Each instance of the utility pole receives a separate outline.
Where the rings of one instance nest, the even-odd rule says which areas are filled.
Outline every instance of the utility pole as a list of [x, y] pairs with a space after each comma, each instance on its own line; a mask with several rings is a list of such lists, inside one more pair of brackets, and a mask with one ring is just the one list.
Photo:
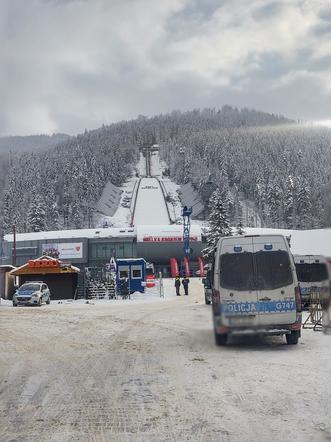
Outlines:
[[12, 259], [12, 264], [15, 268], [16, 266], [16, 225], [13, 225], [13, 242]]

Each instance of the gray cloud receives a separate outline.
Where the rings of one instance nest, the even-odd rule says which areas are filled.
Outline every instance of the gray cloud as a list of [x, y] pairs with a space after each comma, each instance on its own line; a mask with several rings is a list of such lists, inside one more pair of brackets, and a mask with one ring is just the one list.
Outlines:
[[226, 103], [241, 106], [249, 106], [299, 119], [331, 119], [331, 50], [329, 39], [331, 13], [320, 0], [265, 0], [262, 7], [260, 0], [168, 0], [162, 3], [151, 0], [32, 0], [25, 2], [18, 0], [3, 0], [0, 4], [1, 67], [0, 72], [0, 135], [37, 133], [58, 131], [74, 133], [122, 119], [133, 118], [139, 114], [151, 115], [176, 109], [188, 109], [200, 106], [220, 106]]
[[274, 1], [257, 8], [253, 13], [253, 17], [258, 20], [273, 18], [281, 12], [284, 6], [281, 2], [275, 1]]
[[319, 15], [320, 18], [326, 21], [327, 21], [331, 22], [331, 8], [330, 6], [328, 7], [324, 7], [320, 10]]

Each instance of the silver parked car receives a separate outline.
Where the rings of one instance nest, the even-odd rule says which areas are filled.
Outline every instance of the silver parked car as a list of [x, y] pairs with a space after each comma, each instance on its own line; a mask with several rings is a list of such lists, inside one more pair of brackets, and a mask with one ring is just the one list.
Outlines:
[[50, 291], [48, 287], [45, 283], [32, 281], [33, 282], [27, 282], [20, 286], [17, 290], [13, 296], [13, 306], [15, 307], [19, 305], [34, 305], [41, 306], [43, 302], [50, 305]]

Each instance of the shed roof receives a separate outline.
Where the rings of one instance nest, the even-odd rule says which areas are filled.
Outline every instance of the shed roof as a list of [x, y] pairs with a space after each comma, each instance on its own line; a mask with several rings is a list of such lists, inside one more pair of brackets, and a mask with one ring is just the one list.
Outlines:
[[[34, 260], [30, 260], [25, 264], [17, 268], [15, 268], [9, 273], [14, 276], [25, 275], [34, 275], [57, 274], [79, 273], [80, 269], [70, 264], [67, 264], [61, 261], [46, 255], [41, 256], [41, 257]], [[59, 267], [30, 267], [29, 262], [32, 261], [36, 262], [42, 260], [50, 260], [59, 262]]]

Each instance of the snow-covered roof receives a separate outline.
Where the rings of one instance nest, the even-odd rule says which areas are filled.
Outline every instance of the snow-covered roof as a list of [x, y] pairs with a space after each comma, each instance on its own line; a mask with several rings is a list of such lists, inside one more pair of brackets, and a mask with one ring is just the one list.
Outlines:
[[[106, 238], [129, 237], [133, 238], [137, 237], [137, 241], [142, 241], [144, 237], [148, 236], [161, 237], [182, 237], [183, 233], [183, 226], [174, 224], [172, 225], [139, 225], [135, 227], [131, 227], [115, 228], [113, 227], [94, 229], [63, 230], [46, 232], [38, 232], [17, 234], [17, 241], [50, 240], [58, 239], [57, 240], [77, 238]], [[244, 227], [245, 234], [281, 234], [285, 236], [291, 236], [291, 249], [293, 254], [304, 255], [322, 255], [327, 257], [331, 257], [331, 228], [325, 229], [303, 230], [274, 229], [266, 228], [258, 228]], [[201, 239], [201, 226], [194, 222], [191, 226], [191, 236], [197, 236], [199, 242]], [[5, 235], [4, 240], [13, 242], [13, 234]]]
[[[36, 261], [44, 259], [55, 261], [58, 261], [60, 264], [60, 266], [65, 263], [63, 261], [52, 257], [47, 255], [43, 255], [38, 258], [31, 261]], [[20, 266], [16, 268], [17, 267], [13, 267], [13, 270], [9, 273], [11, 274], [15, 274], [21, 270], [27, 267], [28, 267], [29, 263], [27, 262]], [[78, 267], [74, 266], [71, 264], [65, 264], [66, 267], [68, 267], [78, 273], [80, 273], [80, 269]]]
[[[16, 235], [16, 242], [25, 241], [62, 239], [83, 238], [100, 238], [123, 237], [135, 237], [136, 235], [135, 229], [131, 227], [116, 228], [112, 227], [106, 227], [108, 228], [87, 229], [65, 230], [52, 231], [36, 232], [24, 233], [20, 233]], [[4, 236], [5, 241], [13, 242], [13, 234], [8, 234]]]
[[192, 207], [193, 211], [193, 216], [198, 216], [204, 209], [204, 205], [199, 194], [194, 188], [191, 183], [188, 183], [181, 186], [180, 191], [180, 198], [182, 202], [182, 204], [187, 206], [188, 207]]
[[[52, 240], [58, 239], [56, 240], [79, 238], [101, 238], [124, 237], [133, 237], [141, 238], [146, 235], [163, 237], [172, 236], [183, 236], [183, 225], [174, 225], [141, 225], [134, 227], [128, 227], [118, 228], [110, 227], [106, 228], [90, 229], [64, 230], [39, 232], [21, 233], [16, 235], [16, 241]], [[201, 227], [197, 224], [191, 224], [191, 236], [198, 236], [198, 240], [201, 240]], [[13, 242], [13, 234], [8, 234], [4, 238], [6, 241]]]
[[101, 196], [95, 208], [101, 213], [108, 216], [113, 216], [118, 208], [121, 198], [122, 190], [110, 182], [108, 182], [104, 188]]
[[291, 243], [291, 250], [293, 254], [304, 255], [322, 255], [327, 257], [331, 257], [331, 228], [324, 229], [304, 230], [271, 229], [269, 228], [244, 228], [245, 234], [281, 234], [285, 236], [291, 236], [290, 245]]

